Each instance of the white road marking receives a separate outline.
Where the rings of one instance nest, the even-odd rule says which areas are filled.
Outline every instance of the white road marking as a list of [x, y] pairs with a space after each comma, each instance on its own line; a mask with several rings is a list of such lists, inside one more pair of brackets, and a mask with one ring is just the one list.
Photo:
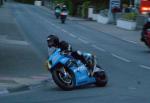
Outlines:
[[63, 32], [67, 33], [69, 32], [64, 29], [62, 29]]
[[70, 33], [68, 34], [74, 38], [78, 37], [74, 35], [75, 34]]
[[62, 29], [60, 27], [56, 26], [54, 26], [58, 29]]
[[138, 88], [134, 87], [128, 87], [128, 89], [132, 90], [136, 90]]
[[14, 40], [4, 39], [0, 39], [0, 43], [10, 44], [17, 45], [29, 45], [29, 43], [25, 41]]
[[48, 76], [31, 76], [32, 79], [43, 80], [49, 79], [48, 78]]
[[[56, 26], [54, 23], [50, 22], [49, 21], [45, 19], [45, 20], [53, 26]], [[39, 16], [40, 18], [44, 20], [44, 18]]]
[[150, 67], [149, 66], [141, 65], [140, 66], [140, 67], [146, 69], [150, 70]]
[[113, 56], [116, 58], [129, 63], [130, 61], [131, 63], [131, 61], [125, 58], [112, 53], [112, 57]]
[[129, 40], [122, 39], [125, 41], [135, 44], [137, 44], [137, 42]]
[[81, 38], [78, 38], [78, 40], [79, 40], [85, 44], [88, 44], [89, 42]]
[[0, 90], [0, 95], [4, 94], [8, 94], [10, 92], [6, 89], [2, 89], [4, 90]]
[[73, 38], [77, 38], [76, 37], [74, 34], [70, 33], [64, 29], [62, 29], [60, 28], [62, 27], [57, 26], [49, 21], [45, 19], [44, 18], [39, 16], [40, 19], [44, 20], [51, 25], [58, 29], [60, 29], [64, 32], [73, 37]]
[[[58, 26], [53, 23], [52, 23], [46, 19], [36, 14], [39, 18], [40, 19], [43, 21], [44, 21], [49, 24], [58, 29], [60, 29], [64, 32], [73, 37], [73, 38], [77, 38], [75, 35], [69, 32], [64, 29], [61, 29], [61, 27]], [[86, 42], [85, 41], [85, 40], [82, 40], [82, 43], [84, 41], [84, 43], [88, 43]], [[32, 12], [31, 14], [33, 15]], [[29, 12], [30, 12], [30, 11], [29, 10]]]
[[92, 43], [92, 47], [103, 52], [107, 51], [106, 50], [97, 46], [93, 44]]
[[55, 24], [51, 23], [52, 26], [55, 26]]

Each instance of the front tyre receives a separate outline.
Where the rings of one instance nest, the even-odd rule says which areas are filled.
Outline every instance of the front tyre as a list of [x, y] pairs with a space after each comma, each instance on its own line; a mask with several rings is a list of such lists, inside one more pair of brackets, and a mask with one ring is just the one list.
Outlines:
[[64, 66], [60, 66], [58, 67], [53, 71], [52, 72], [52, 76], [54, 81], [61, 89], [69, 91], [70, 90], [74, 89], [75, 87], [75, 78], [74, 73], [70, 70], [64, 67]]

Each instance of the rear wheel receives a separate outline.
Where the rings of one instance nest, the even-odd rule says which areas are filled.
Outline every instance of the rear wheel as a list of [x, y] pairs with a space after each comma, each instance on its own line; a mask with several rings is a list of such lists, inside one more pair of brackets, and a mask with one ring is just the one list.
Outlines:
[[65, 22], [65, 20], [63, 19], [61, 21], [63, 25]]
[[[104, 70], [100, 70], [102, 71], [98, 71], [94, 73], [94, 76], [96, 80], [96, 84], [95, 82], [96, 86], [102, 87], [106, 86], [106, 85], [108, 81], [107, 75], [106, 74]], [[99, 67], [99, 66], [98, 65], [98, 67]]]
[[75, 82], [74, 73], [68, 69], [63, 66], [61, 66], [57, 67], [52, 73], [52, 76], [54, 81], [58, 86], [64, 90], [70, 90], [74, 89], [75, 85]]

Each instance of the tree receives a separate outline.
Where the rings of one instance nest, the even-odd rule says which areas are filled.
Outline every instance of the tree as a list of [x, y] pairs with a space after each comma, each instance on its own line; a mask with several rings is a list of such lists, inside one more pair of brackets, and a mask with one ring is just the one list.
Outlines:
[[99, 10], [108, 8], [109, 4], [109, 0], [54, 0], [56, 4], [57, 3], [65, 3], [67, 6], [69, 10], [69, 13], [72, 15], [77, 15], [77, 11], [80, 5], [81, 6], [82, 6], [84, 10], [83, 9], [82, 14], [84, 12], [86, 14], [88, 7], [89, 6], [94, 6], [96, 10], [96, 11], [100, 11]]

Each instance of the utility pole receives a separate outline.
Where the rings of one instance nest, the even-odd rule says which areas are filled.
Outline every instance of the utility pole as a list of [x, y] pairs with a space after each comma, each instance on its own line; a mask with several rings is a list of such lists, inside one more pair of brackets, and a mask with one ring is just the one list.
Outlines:
[[114, 23], [116, 18], [115, 19], [115, 15], [112, 11], [112, 9], [116, 7], [119, 8], [120, 8], [121, 2], [121, 0], [109, 0], [109, 10], [108, 15], [109, 19], [109, 23]]

